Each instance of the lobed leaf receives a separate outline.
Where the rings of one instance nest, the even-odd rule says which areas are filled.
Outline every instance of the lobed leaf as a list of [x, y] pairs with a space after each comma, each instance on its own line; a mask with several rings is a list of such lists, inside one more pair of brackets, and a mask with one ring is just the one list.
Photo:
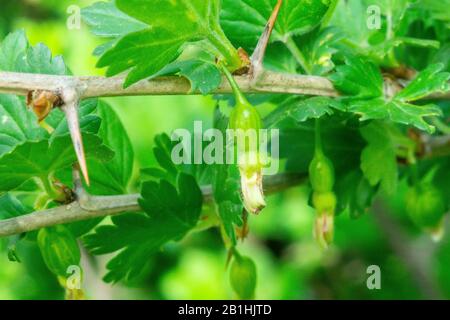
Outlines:
[[123, 34], [121, 39], [101, 57], [98, 63], [98, 67], [108, 67], [107, 75], [112, 76], [131, 69], [124, 84], [125, 88], [140, 80], [153, 76], [179, 56], [185, 44], [205, 42], [200, 48], [207, 48], [218, 58], [225, 61], [233, 71], [241, 67], [242, 63], [237, 52], [225, 36], [219, 24], [219, 0], [177, 0], [173, 1], [153, 0], [117, 0], [116, 5], [123, 12], [145, 24], [146, 28], [131, 33]]
[[23, 205], [15, 196], [9, 193], [0, 196], [0, 220], [3, 220], [23, 215], [30, 212], [30, 210]]
[[[277, 0], [224, 0], [221, 15], [221, 22], [225, 32], [230, 39], [234, 44], [243, 48], [250, 52], [254, 49], [276, 4]], [[272, 34], [271, 41], [284, 41], [290, 37], [307, 33], [320, 24], [322, 20], [330, 8], [334, 6], [334, 0], [285, 0], [282, 4], [276, 24]]]
[[361, 121], [372, 119], [387, 119], [397, 123], [414, 126], [422, 130], [432, 133], [435, 128], [426, 121], [426, 117], [438, 116], [442, 115], [441, 109], [434, 104], [430, 104], [422, 106], [408, 103], [429, 95], [435, 92], [443, 92], [448, 90], [447, 80], [449, 79], [450, 74], [445, 72], [440, 72], [444, 65], [441, 64], [432, 65], [427, 68], [418, 74], [416, 78], [404, 89], [397, 93], [392, 97], [386, 97], [383, 88], [383, 80], [380, 73], [374, 64], [365, 61], [359, 58], [352, 57], [346, 59], [347, 65], [337, 67], [337, 72], [330, 77], [337, 88], [349, 96], [343, 97], [342, 100], [347, 103], [347, 110], [360, 116]]
[[437, 105], [430, 104], [422, 106], [401, 102], [397, 100], [387, 101], [380, 98], [371, 100], [354, 102], [349, 106], [348, 110], [361, 116], [359, 120], [363, 121], [371, 119], [388, 119], [388, 120], [406, 125], [411, 125], [421, 130], [427, 131], [431, 133], [435, 130], [434, 126], [429, 124], [425, 119], [426, 117], [439, 116], [443, 113]]
[[202, 204], [202, 193], [193, 177], [185, 174], [180, 174], [175, 186], [164, 179], [159, 182], [149, 181], [143, 183], [141, 197], [138, 201], [147, 214], [128, 214], [112, 218], [114, 225], [99, 226], [94, 233], [85, 237], [84, 242], [93, 254], [101, 254], [110, 253], [121, 250], [107, 265], [109, 271], [104, 280], [108, 282], [117, 282], [121, 280], [131, 280], [140, 275], [147, 264], [149, 256], [153, 254], [169, 241], [180, 240], [196, 225], [200, 215]]
[[278, 126], [284, 122], [290, 120], [299, 123], [313, 118], [316, 119], [320, 118], [326, 115], [332, 115], [335, 110], [343, 110], [344, 106], [337, 100], [327, 97], [298, 98], [294, 97], [295, 98], [288, 99], [283, 103], [274, 111], [266, 117], [265, 124], [269, 127], [274, 127]]
[[450, 72], [441, 72], [444, 68], [444, 64], [440, 63], [438, 64], [434, 64], [429, 66], [418, 74], [413, 81], [412, 81], [400, 92], [396, 94], [395, 99], [404, 102], [411, 102], [425, 97], [433, 93], [439, 92], [443, 93], [449, 90], [448, 80], [450, 79]]
[[[235, 226], [243, 226], [242, 214], [244, 209], [241, 198], [240, 175], [237, 165], [233, 164], [226, 164], [225, 159], [224, 158], [223, 164], [214, 164], [213, 182], [212, 185], [214, 198], [217, 205], [217, 210], [225, 232], [233, 245], [236, 244]], [[222, 132], [224, 136], [228, 125], [229, 119], [221, 112], [219, 107], [216, 108], [214, 115], [214, 127]], [[227, 141], [223, 141], [223, 150], [225, 150]]]
[[94, 52], [95, 55], [100, 55], [109, 49], [122, 37], [129, 33], [135, 32], [147, 28], [147, 25], [125, 14], [116, 7], [113, 1], [109, 2], [96, 2], [91, 6], [81, 9], [82, 20], [90, 27], [93, 34], [100, 37], [109, 39], [110, 41], [97, 47]]
[[396, 146], [392, 137], [392, 132], [391, 128], [379, 122], [373, 122], [361, 129], [361, 134], [368, 143], [361, 155], [361, 169], [372, 186], [376, 186], [379, 182], [382, 188], [388, 193], [392, 193], [396, 190], [398, 178], [398, 170], [396, 158]]
[[[72, 166], [76, 161], [76, 156], [72, 146], [70, 136], [66, 135], [55, 139], [50, 143], [48, 140], [34, 141], [27, 141], [17, 147], [0, 158], [0, 192], [6, 192], [14, 189], [20, 186], [27, 181], [33, 178], [46, 178], [58, 171]], [[84, 134], [84, 141], [86, 141], [86, 153], [89, 158], [94, 158], [100, 161], [105, 161], [111, 159], [114, 153], [110, 149], [103, 145], [101, 139], [92, 134]]]
[[367, 99], [379, 97], [383, 95], [383, 79], [377, 66], [370, 62], [357, 57], [346, 57], [345, 61], [347, 65], [343, 65], [336, 67], [336, 73], [330, 77], [337, 89], [348, 95], [352, 95], [354, 98], [361, 99]]
[[88, 189], [89, 193], [101, 195], [113, 195], [126, 194], [133, 170], [134, 160], [134, 152], [131, 142], [125, 129], [119, 118], [110, 105], [100, 101], [97, 108], [97, 114], [101, 119], [101, 125], [97, 135], [102, 138], [104, 145], [114, 151], [114, 156], [111, 160], [104, 162], [92, 159], [88, 161], [88, 165], [91, 170], [91, 185]]

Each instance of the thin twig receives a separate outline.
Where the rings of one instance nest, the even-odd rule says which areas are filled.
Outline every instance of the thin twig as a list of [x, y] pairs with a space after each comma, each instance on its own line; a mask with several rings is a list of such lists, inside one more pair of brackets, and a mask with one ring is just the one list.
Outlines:
[[[68, 223], [130, 212], [142, 211], [138, 203], [139, 194], [133, 194], [131, 195], [109, 196], [90, 196], [81, 201], [74, 202], [68, 205], [36, 212], [21, 216], [5, 220], [0, 221], [0, 238], [31, 231], [55, 225]], [[265, 187], [267, 193], [279, 192], [295, 185], [299, 184], [307, 178], [303, 175], [297, 174], [279, 174], [281, 175], [268, 176], [265, 180]], [[211, 202], [213, 198], [211, 186], [204, 186], [202, 190], [204, 202]]]

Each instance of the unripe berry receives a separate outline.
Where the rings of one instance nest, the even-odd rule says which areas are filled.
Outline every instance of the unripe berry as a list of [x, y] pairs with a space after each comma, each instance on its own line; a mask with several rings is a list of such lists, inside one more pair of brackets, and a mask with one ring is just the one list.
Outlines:
[[321, 193], [329, 192], [333, 190], [333, 186], [335, 181], [334, 176], [334, 168], [332, 162], [324, 155], [320, 152], [316, 152], [314, 157], [310, 164], [309, 169], [309, 176], [312, 187], [314, 191]]
[[54, 227], [41, 229], [38, 234], [37, 241], [39, 247], [44, 261], [51, 272], [60, 277], [66, 278], [68, 266], [79, 265], [81, 256], [78, 244], [76, 239], [68, 228], [62, 225], [59, 225]]
[[237, 152], [237, 156], [241, 180], [241, 193], [244, 207], [248, 212], [256, 214], [260, 212], [266, 205], [263, 192], [262, 175], [262, 168], [260, 156], [260, 145], [259, 132], [262, 126], [261, 118], [256, 108], [252, 106], [240, 90], [236, 82], [233, 77], [225, 67], [223, 71], [229, 81], [234, 93], [236, 104], [230, 115], [229, 124], [229, 129], [234, 130], [234, 146]]
[[244, 130], [257, 130], [261, 129], [261, 119], [259, 114], [255, 107], [246, 101], [238, 100], [236, 105], [232, 111], [230, 115], [230, 128], [235, 130], [239, 129]]
[[230, 270], [230, 282], [233, 289], [239, 298], [244, 300], [253, 299], [255, 295], [256, 284], [257, 280], [257, 275], [256, 266], [254, 262], [250, 258], [236, 254], [235, 254]]
[[332, 192], [324, 192], [322, 193], [318, 192], [314, 192], [313, 194], [312, 201], [314, 208], [315, 208], [318, 215], [334, 215], [335, 210], [337, 202], [336, 195]]
[[439, 189], [429, 182], [423, 182], [418, 185], [409, 189], [406, 195], [406, 209], [413, 222], [419, 227], [433, 233], [438, 233], [442, 227], [443, 218], [446, 211], [446, 204], [443, 196]]

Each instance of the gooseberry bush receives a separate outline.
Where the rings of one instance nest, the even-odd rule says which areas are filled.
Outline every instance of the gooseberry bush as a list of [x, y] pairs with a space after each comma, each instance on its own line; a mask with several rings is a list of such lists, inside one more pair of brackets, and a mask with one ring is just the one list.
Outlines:
[[[309, 205], [317, 212], [311, 234], [324, 251], [332, 245], [336, 219], [341, 215], [350, 215], [358, 229], [358, 218], [369, 212], [378, 197], [397, 194], [400, 183], [409, 185], [403, 204], [416, 227], [437, 240], [443, 237], [445, 215], [449, 208], [450, 176], [449, 78], [450, 32], [449, 1], [439, 0], [353, 0], [117, 0], [96, 3], [81, 10], [82, 19], [94, 35], [105, 40], [93, 53], [98, 59], [97, 68], [106, 68], [106, 78], [74, 77], [61, 56], [54, 57], [44, 44], [31, 45], [22, 29], [11, 33], [0, 42], [0, 178], [0, 234], [8, 242], [8, 257], [13, 262], [20, 262], [20, 255], [15, 249], [17, 242], [30, 241], [37, 243], [46, 266], [58, 279], [70, 300], [84, 298], [82, 286], [71, 283], [74, 267], [81, 267], [81, 250], [93, 255], [110, 254], [104, 281], [109, 283], [128, 282], [138, 279], [146, 269], [150, 258], [168, 243], [214, 228], [220, 231], [226, 251], [230, 284], [237, 298], [254, 299], [258, 268], [251, 257], [239, 253], [239, 244], [249, 235], [248, 219], [265, 219], [266, 193], [281, 191], [289, 186], [302, 183], [310, 185]], [[199, 94], [212, 96], [217, 104], [213, 117], [213, 128], [225, 135], [227, 129], [246, 131], [277, 130], [276, 154], [263, 155], [261, 143], [239, 145], [236, 139], [224, 139], [216, 145], [215, 156], [224, 159], [218, 152], [230, 147], [245, 159], [240, 162], [219, 161], [211, 164], [193, 161], [179, 163], [173, 159], [173, 150], [180, 142], [166, 132], [155, 137], [153, 152], [159, 166], [136, 169], [132, 144], [122, 123], [112, 108], [99, 98], [106, 96], [164, 94]], [[264, 176], [264, 167], [279, 160], [279, 173]], [[273, 106], [270, 113], [259, 112], [261, 104]], [[184, 153], [182, 158], [191, 160], [191, 155]]]

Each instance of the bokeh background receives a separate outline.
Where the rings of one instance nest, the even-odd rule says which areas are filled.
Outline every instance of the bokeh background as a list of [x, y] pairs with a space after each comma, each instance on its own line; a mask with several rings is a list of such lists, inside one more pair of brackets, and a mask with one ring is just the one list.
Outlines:
[[[258, 267], [258, 285], [256, 297], [262, 299], [394, 299], [450, 298], [450, 237], [446, 236], [440, 243], [435, 243], [412, 225], [403, 209], [401, 192], [395, 198], [385, 199], [383, 208], [377, 207], [357, 220], [352, 220], [345, 213], [336, 218], [336, 238], [334, 247], [324, 253], [316, 244], [312, 237], [313, 210], [307, 206], [308, 186], [300, 186], [270, 197], [267, 209], [259, 216], [250, 218], [250, 237], [240, 247], [241, 253], [251, 255]], [[151, 262], [144, 276], [135, 283], [111, 285], [103, 283], [104, 265], [108, 257], [93, 258], [86, 253], [83, 258], [85, 272], [84, 289], [90, 299], [234, 299], [225, 267], [226, 253], [217, 229], [188, 236], [183, 242], [166, 246], [163, 251], [150, 258]], [[67, 9], [70, 5], [87, 6], [95, 1], [43, 0], [0, 0], [0, 39], [13, 30], [24, 29], [32, 45], [42, 41], [57, 55], [61, 54], [75, 75], [102, 75], [104, 71], [95, 68], [96, 59], [91, 52], [101, 42], [91, 35], [85, 24], [78, 30], [66, 29]], [[177, 128], [191, 128], [194, 120], [201, 120], [210, 125], [215, 102], [211, 97], [164, 96], [160, 97], [132, 97], [107, 99], [120, 116], [132, 141], [136, 155], [136, 169], [154, 164], [152, 150], [154, 134], [169, 132]], [[30, 242], [21, 242], [18, 250], [23, 263], [9, 262], [5, 249], [7, 245], [3, 240], [0, 244], [0, 299], [63, 299], [63, 293], [54, 276], [46, 269], [36, 245]], [[367, 269], [372, 264], [381, 268], [381, 290], [369, 290], [366, 285]]]

